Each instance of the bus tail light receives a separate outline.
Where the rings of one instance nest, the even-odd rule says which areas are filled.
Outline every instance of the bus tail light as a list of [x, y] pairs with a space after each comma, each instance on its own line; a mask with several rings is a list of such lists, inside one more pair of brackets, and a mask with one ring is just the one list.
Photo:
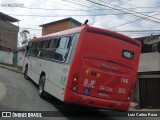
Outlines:
[[78, 74], [74, 75], [72, 82], [72, 90], [75, 92], [79, 91], [78, 90], [78, 75], [76, 75]]

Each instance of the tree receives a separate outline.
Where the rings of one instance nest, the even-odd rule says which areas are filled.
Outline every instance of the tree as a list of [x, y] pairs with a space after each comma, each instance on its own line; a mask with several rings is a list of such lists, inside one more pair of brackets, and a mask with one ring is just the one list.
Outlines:
[[23, 45], [28, 43], [30, 38], [30, 32], [27, 30], [22, 30], [24, 31], [20, 32], [21, 38], [22, 36], [22, 40], [21, 44]]

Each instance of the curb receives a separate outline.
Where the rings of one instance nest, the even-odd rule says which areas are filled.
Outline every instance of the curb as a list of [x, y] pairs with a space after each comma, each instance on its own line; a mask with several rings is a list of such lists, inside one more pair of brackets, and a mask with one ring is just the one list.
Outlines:
[[0, 64], [0, 67], [5, 69], [10, 70], [17, 73], [23, 74], [23, 72], [17, 69], [16, 71], [16, 68], [11, 68], [7, 66], [3, 65]]
[[135, 106], [139, 105], [138, 104], [134, 102], [131, 101], [130, 103], [130, 107], [135, 108]]

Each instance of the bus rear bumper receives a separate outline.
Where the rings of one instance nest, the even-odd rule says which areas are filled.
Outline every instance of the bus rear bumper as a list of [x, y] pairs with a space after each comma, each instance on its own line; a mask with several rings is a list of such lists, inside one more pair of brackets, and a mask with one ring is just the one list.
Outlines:
[[113, 110], [124, 111], [128, 111], [130, 105], [130, 101], [125, 102], [121, 101], [110, 100], [99, 98], [88, 96], [80, 94], [78, 94], [74, 92], [69, 89], [67, 89], [65, 95], [64, 102], [67, 103], [81, 104], [82, 105], [91, 106], [99, 108], [109, 109]]

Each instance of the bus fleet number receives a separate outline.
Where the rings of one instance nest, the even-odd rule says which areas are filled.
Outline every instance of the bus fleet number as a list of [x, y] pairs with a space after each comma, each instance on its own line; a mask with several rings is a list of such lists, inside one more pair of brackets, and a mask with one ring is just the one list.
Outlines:
[[128, 79], [126, 78], [121, 78], [121, 83], [126, 83], [127, 84], [128, 83]]

